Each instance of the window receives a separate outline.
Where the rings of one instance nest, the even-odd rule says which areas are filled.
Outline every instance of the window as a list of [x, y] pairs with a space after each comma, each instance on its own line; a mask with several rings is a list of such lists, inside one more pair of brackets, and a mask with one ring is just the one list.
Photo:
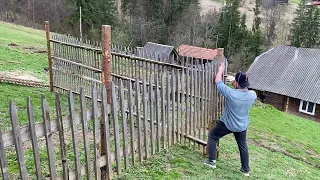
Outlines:
[[300, 103], [299, 111], [307, 114], [314, 115], [315, 113], [316, 104], [314, 104], [314, 103], [301, 100]]

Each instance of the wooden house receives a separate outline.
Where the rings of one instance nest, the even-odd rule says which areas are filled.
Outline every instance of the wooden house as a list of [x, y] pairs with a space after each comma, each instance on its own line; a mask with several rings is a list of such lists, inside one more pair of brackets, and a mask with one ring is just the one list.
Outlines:
[[290, 46], [278, 46], [256, 57], [253, 63], [247, 71], [250, 83], [250, 89], [256, 90], [258, 96], [264, 95], [264, 102], [272, 105], [278, 109], [287, 112], [319, 121], [320, 121], [320, 49], [298, 48]]

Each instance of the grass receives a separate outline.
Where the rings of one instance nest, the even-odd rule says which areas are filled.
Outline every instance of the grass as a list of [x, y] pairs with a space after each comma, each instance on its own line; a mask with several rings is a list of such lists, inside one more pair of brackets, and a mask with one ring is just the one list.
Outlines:
[[[320, 175], [320, 170], [314, 166], [320, 165], [320, 124], [315, 122], [281, 112], [269, 106], [261, 105], [256, 105], [251, 112], [251, 122], [248, 133], [252, 174], [252, 179], [319, 179]], [[242, 179], [242, 175], [237, 171], [240, 165], [238, 152], [236, 143], [230, 134], [221, 140], [221, 151], [217, 169], [213, 170], [209, 169], [203, 165], [204, 158], [201, 151], [191, 149], [183, 145], [177, 145], [168, 150], [164, 150], [153, 158], [140, 165], [126, 171], [122, 179], [233, 179]], [[43, 31], [34, 30], [29, 28], [7, 24], [0, 22], [0, 62], [4, 62], [0, 67], [0, 72], [16, 72], [24, 74], [30, 74], [46, 82], [48, 77], [43, 71], [43, 67], [47, 67], [47, 59], [46, 54], [35, 53], [34, 50], [45, 49], [45, 35]], [[5, 131], [11, 127], [8, 107], [10, 100], [13, 100], [17, 106], [21, 125], [27, 124], [26, 98], [30, 95], [35, 110], [36, 122], [42, 121], [41, 102], [41, 94], [45, 95], [51, 107], [52, 113], [54, 115], [54, 95], [46, 89], [25, 87], [2, 83], [0, 85], [0, 95], [1, 99], [0, 106], [1, 131]], [[9, 153], [8, 159], [11, 173], [17, 174], [19, 171], [15, 153]], [[41, 161], [44, 174], [48, 173], [46, 150], [43, 145], [40, 150]], [[27, 149], [26, 156], [28, 171], [34, 175], [33, 157], [32, 152]], [[73, 159], [72, 143], [68, 145], [68, 158]], [[65, 96], [63, 96], [62, 104], [65, 113], [67, 110], [67, 101]], [[56, 159], [60, 162], [60, 155], [56, 149]], [[19, 46], [7, 46], [11, 43], [19, 44]], [[83, 150], [81, 152], [81, 160], [84, 161]], [[8, 61], [17, 61], [21, 64], [10, 63]], [[71, 167], [73, 167], [73, 161], [70, 159]], [[89, 128], [92, 130], [92, 123]], [[60, 165], [58, 170], [61, 171]]]
[[[48, 83], [48, 75], [44, 72], [43, 68], [48, 66], [47, 56], [46, 53], [35, 53], [34, 51], [45, 49], [46, 45], [45, 32], [11, 24], [0, 22], [0, 71], [2, 75], [7, 75], [7, 73], [12, 73], [20, 75], [28, 75], [28, 77], [34, 77]], [[11, 127], [10, 121], [9, 110], [8, 108], [10, 100], [13, 100], [17, 107], [21, 124], [24, 125], [28, 122], [26, 109], [27, 101], [27, 96], [31, 97], [35, 112], [35, 117], [37, 122], [42, 121], [41, 102], [41, 96], [43, 93], [54, 111], [54, 94], [47, 90], [49, 89], [24, 87], [10, 84], [0, 83], [0, 95], [1, 99], [0, 104], [0, 119], [2, 131], [4, 131]], [[19, 45], [17, 46], [8, 46], [12, 43]], [[9, 63], [13, 61], [15, 63]]]
[[[48, 66], [47, 56], [46, 53], [36, 53], [39, 51], [45, 51], [46, 47], [45, 31], [36, 30], [32, 29], [0, 22], [0, 63], [0, 73], [5, 74], [11, 72], [17, 73], [21, 75], [30, 75], [38, 79], [48, 82], [48, 75], [44, 72], [44, 68]], [[13, 43], [19, 46], [8, 46]]]
[[[252, 108], [251, 113], [251, 122], [248, 133], [251, 171], [251, 179], [320, 179], [320, 169], [314, 166], [320, 164], [320, 154], [319, 150], [320, 134], [320, 124], [315, 122], [281, 112], [270, 106], [260, 105]], [[213, 170], [203, 165], [204, 156], [201, 151], [195, 151], [184, 145], [177, 145], [170, 149], [163, 151], [150, 160], [139, 166], [128, 170], [121, 179], [218, 179], [243, 179], [243, 175], [238, 172], [240, 165], [239, 155], [236, 143], [232, 135], [228, 135], [220, 140], [220, 157], [218, 161], [218, 168]]]
[[300, 0], [290, 0], [291, 3], [296, 4], [298, 4], [302, 1]]

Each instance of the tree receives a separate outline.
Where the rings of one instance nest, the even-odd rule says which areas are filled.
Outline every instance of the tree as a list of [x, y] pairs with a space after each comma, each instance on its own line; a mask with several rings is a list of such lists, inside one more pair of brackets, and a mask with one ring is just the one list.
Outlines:
[[218, 46], [220, 47], [224, 47], [226, 50], [226, 54], [229, 55], [236, 52], [239, 48], [241, 45], [241, 41], [238, 41], [240, 37], [237, 37], [237, 32], [241, 31], [240, 30], [240, 26], [241, 14], [239, 10], [240, 4], [241, 3], [237, 0], [226, 0], [226, 4], [221, 10], [218, 24], [215, 35], [216, 34], [217, 34], [219, 38]]
[[306, 20], [305, 15], [307, 8], [306, 4], [307, 0], [301, 0], [300, 4], [295, 13], [295, 17], [293, 21], [292, 26], [290, 37], [291, 45], [298, 47], [300, 47], [303, 43], [304, 33], [306, 33]]

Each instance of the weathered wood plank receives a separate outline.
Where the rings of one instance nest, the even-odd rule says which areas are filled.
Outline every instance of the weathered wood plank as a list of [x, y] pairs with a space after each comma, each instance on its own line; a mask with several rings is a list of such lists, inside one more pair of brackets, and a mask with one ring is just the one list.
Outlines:
[[[198, 103], [197, 99], [199, 98], [197, 98], [198, 92], [198, 72], [199, 71], [195, 70], [194, 79], [194, 96], [195, 96], [193, 100], [194, 102], [194, 110], [193, 117], [194, 115], [193, 130], [193, 136], [196, 137], [197, 135], [198, 118], [198, 106], [197, 102]], [[196, 143], [194, 143], [194, 150], [196, 147]]]
[[[193, 100], [195, 99], [190, 98], [189, 102], [190, 106], [190, 119], [189, 123], [190, 121], [189, 125], [190, 129], [189, 127], [189, 135], [192, 135], [193, 129], [194, 120], [193, 111], [194, 111], [193, 104]], [[194, 71], [195, 70], [191, 69], [191, 76], [190, 83], [191, 81], [190, 88], [190, 95], [194, 95]], [[191, 141], [189, 141], [189, 146], [191, 145]], [[195, 96], [192, 97], [195, 98]]]
[[76, 177], [77, 179], [81, 179], [81, 174], [80, 170], [81, 166], [80, 161], [79, 142], [78, 137], [78, 127], [75, 125], [74, 120], [75, 116], [74, 103], [74, 98], [72, 92], [73, 91], [69, 91], [68, 96], [69, 112], [71, 124], [72, 137], [73, 147], [74, 157], [75, 163]]
[[132, 84], [133, 83], [129, 82], [129, 105], [128, 103], [129, 109], [130, 124], [130, 128], [131, 144], [131, 149], [132, 155], [131, 157], [132, 161], [132, 165], [135, 166], [135, 154], [134, 145], [135, 135], [134, 118], [134, 101]]
[[0, 127], [0, 158], [1, 166], [2, 178], [5, 180], [11, 179], [10, 178], [8, 169], [8, 165], [6, 153], [3, 141], [1, 129]]
[[154, 92], [152, 84], [153, 83], [152, 81], [152, 77], [154, 77], [150, 75], [149, 80], [149, 85], [150, 83], [149, 90], [149, 96], [150, 112], [150, 120], [151, 138], [150, 136], [151, 140], [151, 152], [153, 156], [155, 153], [155, 134], [156, 136], [154, 121], [155, 123], [155, 111], [154, 113], [155, 109], [154, 110], [155, 106], [154, 101], [155, 95], [154, 97]]
[[171, 79], [172, 94], [171, 92], [172, 96], [172, 133], [171, 131], [173, 143], [174, 145], [176, 142], [176, 106], [175, 101], [176, 87], [175, 76], [175, 72], [173, 69], [171, 72], [171, 78], [172, 80]]
[[51, 129], [50, 122], [50, 113], [48, 104], [46, 99], [44, 95], [42, 95], [42, 114], [45, 127], [45, 134], [47, 150], [49, 161], [49, 166], [50, 178], [51, 180], [55, 180], [57, 176], [56, 177], [55, 155], [54, 153], [52, 135], [53, 133]]
[[[190, 101], [189, 94], [189, 90], [190, 78], [189, 73], [190, 75], [190, 71], [188, 68], [186, 71], [186, 86], [185, 90], [186, 88], [185, 104], [186, 108], [185, 115], [185, 134], [189, 134], [189, 128], [187, 127], [191, 127], [189, 125], [190, 121], [189, 112], [188, 113], [189, 109], [189, 104], [190, 106], [189, 99]], [[188, 141], [186, 140], [188, 139], [184, 138], [185, 143]]]
[[80, 90], [80, 103], [81, 113], [82, 131], [84, 143], [85, 156], [86, 168], [86, 175], [88, 180], [91, 180], [92, 178], [91, 172], [90, 169], [91, 165], [90, 152], [89, 132], [88, 125], [88, 121], [86, 116], [87, 112], [87, 108], [85, 94], [83, 87]]
[[117, 97], [114, 83], [113, 82], [111, 86], [112, 90], [112, 110], [113, 118], [114, 130], [115, 148], [116, 160], [117, 172], [120, 177], [122, 174], [121, 167], [120, 146], [120, 141], [119, 126], [118, 111], [116, 107], [117, 107]]
[[181, 96], [181, 86], [180, 73], [181, 72], [177, 71], [177, 83], [176, 85], [178, 94], [177, 92], [177, 140], [180, 144], [181, 140], [180, 136], [182, 124], [181, 121], [181, 111], [182, 105], [181, 107], [182, 102], [180, 98]]
[[27, 109], [29, 124], [30, 133], [31, 137], [32, 146], [33, 150], [33, 154], [35, 163], [36, 173], [37, 179], [42, 179], [42, 175], [41, 168], [39, 152], [38, 144], [36, 136], [35, 122], [34, 115], [34, 110], [31, 101], [30, 97], [28, 97], [27, 100]]
[[149, 157], [149, 132], [148, 134], [149, 129], [148, 122], [149, 124], [148, 119], [148, 102], [147, 97], [148, 99], [146, 83], [144, 79], [143, 81], [143, 109], [144, 115], [143, 120], [144, 118], [144, 138], [145, 154], [145, 159], [148, 159]]
[[108, 179], [112, 179], [113, 177], [112, 165], [111, 156], [111, 149], [110, 132], [110, 128], [108, 112], [107, 92], [105, 86], [103, 86], [102, 89], [102, 110], [105, 132], [105, 141], [106, 139], [105, 146], [105, 154], [104, 152], [106, 159], [106, 166], [107, 177]]
[[166, 133], [166, 116], [165, 111], [166, 113], [165, 98], [165, 79], [164, 74], [162, 74], [161, 79], [161, 114], [162, 130], [162, 136], [163, 140], [162, 145], [163, 143], [163, 148], [166, 149], [166, 140], [167, 142]]
[[171, 127], [170, 118], [171, 120], [170, 113], [170, 92], [171, 94], [170, 89], [170, 85], [171, 87], [170, 80], [170, 73], [167, 71], [166, 75], [167, 79], [167, 83], [166, 81], [167, 87], [167, 100], [166, 104], [167, 108], [166, 107], [167, 112], [166, 110], [167, 120], [167, 131], [168, 147], [171, 147], [172, 143], [171, 142], [172, 136]]
[[98, 94], [97, 92], [97, 88], [94, 86], [92, 90], [92, 113], [93, 123], [94, 129], [93, 127], [94, 145], [94, 166], [95, 178], [96, 180], [100, 180], [101, 178], [101, 173], [99, 165], [99, 161], [98, 161], [100, 157], [99, 149], [100, 141], [99, 121], [98, 118], [98, 103], [97, 98]]
[[11, 99], [10, 103], [10, 107], [9, 109], [10, 113], [10, 117], [13, 131], [13, 137], [14, 135], [16, 153], [19, 166], [20, 178], [23, 180], [28, 179], [28, 173], [27, 173], [25, 157], [23, 146], [21, 139], [20, 125], [19, 122], [17, 110], [15, 105]]
[[121, 110], [122, 116], [121, 114], [122, 119], [122, 123], [123, 137], [123, 147], [124, 155], [125, 165], [125, 169], [128, 169], [129, 167], [129, 157], [127, 153], [126, 154], [128, 147], [128, 136], [127, 119], [127, 115], [126, 111], [125, 102], [124, 89], [123, 82], [124, 81], [120, 80], [120, 102]]
[[160, 106], [159, 101], [160, 96], [159, 85], [159, 80], [157, 74], [155, 74], [155, 82], [156, 86], [155, 97], [156, 102], [155, 103], [156, 119], [157, 133], [156, 137], [157, 141], [157, 152], [160, 152], [161, 146], [161, 141], [160, 136], [161, 138], [160, 116], [160, 108], [159, 110]]
[[142, 150], [142, 136], [141, 125], [142, 127], [141, 120], [141, 110], [140, 103], [141, 99], [140, 94], [140, 84], [138, 80], [138, 77], [136, 80], [135, 86], [136, 84], [136, 108], [137, 118], [138, 134], [138, 147], [139, 159], [141, 163], [143, 159]]

